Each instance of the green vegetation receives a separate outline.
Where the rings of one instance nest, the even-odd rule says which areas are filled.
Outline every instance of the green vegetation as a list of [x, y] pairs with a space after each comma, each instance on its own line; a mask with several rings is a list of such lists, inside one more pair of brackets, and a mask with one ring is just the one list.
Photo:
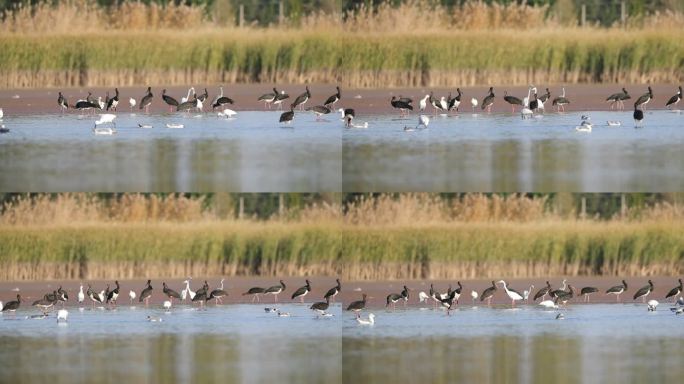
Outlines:
[[[60, 3], [55, 7], [44, 5], [7, 14], [0, 25], [0, 88], [36, 87], [170, 85], [209, 83], [339, 83], [347, 87], [509, 85], [563, 83], [634, 83], [681, 82], [684, 78], [684, 34], [681, 14], [656, 15], [638, 25], [625, 28], [580, 27], [563, 24], [547, 16], [548, 6], [502, 5], [467, 2], [460, 6], [430, 6], [420, 2], [407, 2], [395, 7], [385, 2], [372, 9], [362, 7], [348, 13], [312, 13], [297, 23], [265, 28], [223, 26], [207, 20], [203, 8], [196, 6], [161, 6], [125, 2], [105, 10], [93, 5], [80, 7], [71, 3]], [[111, 27], [105, 33], [101, 25]]]
[[681, 81], [684, 73], [684, 32], [664, 31], [635, 32], [609, 31], [598, 36], [582, 31], [544, 31], [544, 39], [535, 39], [536, 32], [464, 32], [456, 39], [436, 39], [434, 35], [412, 36], [350, 36], [317, 34], [293, 31], [281, 34], [270, 32], [221, 34], [212, 32], [197, 35], [148, 33], [81, 36], [77, 39], [60, 36], [0, 36], [0, 87], [80, 86], [119, 86], [141, 84], [166, 85], [205, 82], [261, 82], [265, 83], [340, 82], [347, 86], [360, 87], [405, 86], [460, 86], [480, 84], [502, 84], [604, 82], [632, 83]]
[[346, 279], [532, 277], [554, 275], [677, 275], [684, 272], [684, 211], [677, 203], [659, 202], [606, 219], [577, 220], [575, 213], [561, 213], [556, 201], [547, 197], [463, 195], [451, 196], [402, 194], [350, 198], [344, 206], [318, 195], [300, 208], [258, 220], [253, 218], [236, 219], [231, 207], [238, 197], [218, 199], [214, 196], [174, 196], [117, 195], [112, 199], [86, 195], [37, 196], [8, 200], [0, 216], [0, 278], [5, 280], [40, 279], [179, 277], [190, 275], [251, 275], [274, 276], [317, 275], [342, 276]]

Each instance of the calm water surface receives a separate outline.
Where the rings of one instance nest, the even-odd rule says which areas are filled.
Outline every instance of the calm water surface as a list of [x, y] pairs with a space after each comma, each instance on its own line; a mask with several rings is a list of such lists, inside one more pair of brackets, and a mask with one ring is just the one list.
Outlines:
[[[549, 191], [604, 192], [625, 191], [663, 191], [684, 190], [684, 115], [666, 111], [647, 112], [643, 128], [636, 129], [630, 112], [588, 112], [594, 124], [591, 134], [575, 131], [582, 113], [550, 114], [524, 121], [516, 114], [476, 114], [463, 112], [457, 117], [431, 116], [430, 129], [405, 132], [404, 126], [417, 126], [417, 114], [405, 120], [394, 116], [373, 116], [367, 119], [371, 128], [347, 130], [343, 133], [343, 190], [351, 192], [374, 191], [475, 191]], [[621, 121], [621, 127], [607, 127], [607, 120]]]
[[[369, 122], [368, 129], [344, 129], [336, 115], [318, 123], [310, 113], [299, 113], [291, 127], [277, 123], [279, 112], [240, 112], [234, 120], [219, 119], [209, 113], [200, 118], [174, 114], [149, 116], [120, 113], [117, 120], [118, 134], [113, 136], [95, 136], [91, 131], [95, 117], [41, 115], [6, 117], [4, 123], [12, 132], [0, 136], [0, 189], [15, 191], [227, 191], [235, 192], [402, 191], [520, 191], [553, 192], [558, 191], [597, 192], [667, 191], [684, 190], [684, 114], [662, 111], [647, 111], [643, 128], [635, 129], [630, 112], [587, 112], [595, 124], [592, 133], [575, 132], [581, 113], [554, 114], [527, 120], [508, 114], [476, 114], [462, 112], [460, 116], [432, 117], [429, 129], [405, 133], [404, 126], [416, 126], [417, 114], [403, 120], [396, 115], [364, 115], [356, 117], [357, 123]], [[165, 123], [183, 123], [184, 129], [167, 129]], [[607, 120], [622, 121], [621, 127], [607, 127]], [[152, 129], [137, 128], [139, 123], [153, 125]]]
[[[132, 383], [152, 382], [157, 383], [273, 383], [340, 383], [341, 373], [340, 306], [330, 309], [335, 317], [316, 319], [306, 305], [279, 305], [281, 310], [291, 313], [292, 317], [282, 318], [273, 313], [264, 313], [264, 306], [250, 305], [211, 306], [205, 311], [192, 310], [187, 307], [179, 307], [168, 313], [154, 309], [121, 307], [117, 310], [98, 310], [70, 308], [69, 324], [57, 324], [54, 316], [45, 320], [25, 319], [27, 315], [39, 313], [33, 309], [22, 310], [14, 316], [6, 313], [0, 316], [0, 382], [72, 383], [83, 382]], [[147, 315], [160, 316], [164, 322], [147, 322]]]
[[[92, 129], [97, 116], [39, 115], [6, 117], [4, 123], [12, 132], [0, 136], [0, 189], [7, 191], [112, 191], [116, 192], [167, 191], [294, 192], [341, 191], [341, 142], [342, 124], [336, 119], [326, 122], [318, 122], [308, 113], [300, 114], [292, 125], [277, 124], [280, 112], [240, 112], [235, 119], [218, 119], [215, 114], [207, 114], [202, 117], [186, 116], [176, 114], [154, 115], [119, 113], [116, 122], [118, 134], [110, 136], [94, 135]], [[184, 124], [184, 129], [168, 129], [166, 123]], [[138, 124], [152, 124], [152, 129], [139, 128]]]
[[564, 312], [565, 320], [555, 320], [557, 311], [539, 309], [532, 306], [520, 309], [475, 307], [464, 307], [448, 317], [442, 311], [398, 310], [393, 313], [375, 309], [376, 322], [374, 326], [358, 326], [352, 317], [345, 317], [343, 324], [343, 382], [361, 382], [416, 383], [418, 379], [436, 383], [484, 383], [488, 382], [507, 383], [618, 383], [679, 382], [684, 374], [682, 355], [684, 348], [684, 316], [675, 316], [664, 303], [655, 312], [647, 313], [645, 305], [593, 305], [574, 305]]
[[[156, 309], [121, 307], [116, 310], [70, 308], [69, 324], [57, 324], [54, 317], [40, 320], [25, 317], [39, 312], [32, 308], [0, 316], [0, 382], [50, 382], [61, 383], [88, 382], [95, 376], [99, 382], [141, 382], [354, 383], [367, 382], [412, 383], [420, 382], [443, 383], [465, 382], [554, 383], [600, 382], [609, 383], [678, 382], [684, 373], [681, 354], [684, 349], [684, 316], [675, 316], [663, 302], [655, 313], [649, 313], [642, 304], [605, 304], [573, 305], [563, 311], [565, 320], [555, 320], [557, 312], [526, 305], [519, 309], [464, 306], [447, 317], [442, 310], [397, 309], [394, 313], [377, 308], [369, 310], [377, 315], [374, 326], [359, 326], [353, 316], [336, 305], [330, 311], [335, 317], [317, 319], [305, 305], [283, 304], [280, 309], [291, 313], [292, 317], [284, 318], [263, 311], [264, 305], [226, 305], [199, 311], [181, 305], [168, 313]], [[147, 315], [160, 316], [164, 322], [152, 323], [146, 320]]]

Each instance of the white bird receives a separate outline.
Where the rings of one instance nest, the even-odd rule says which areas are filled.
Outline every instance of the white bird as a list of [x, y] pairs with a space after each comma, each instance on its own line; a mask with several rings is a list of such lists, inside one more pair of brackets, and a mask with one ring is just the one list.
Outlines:
[[185, 280], [184, 283], [186, 284], [186, 288], [181, 292], [182, 299], [185, 300], [187, 296], [188, 294], [190, 299], [190, 300], [194, 299], [196, 292], [192, 291], [189, 284], [189, 280]]
[[102, 101], [102, 97], [100, 96], [99, 96], [97, 101], [98, 107], [99, 105], [100, 110], [102, 110], [104, 109], [106, 105], [105, 102]]
[[277, 314], [280, 317], [289, 317], [291, 316], [290, 313], [286, 312], [282, 312], [278, 311]]
[[130, 97], [129, 100], [129, 105], [132, 113], [134, 106], [135, 108], [136, 102], [136, 100], [132, 97]]
[[2, 108], [0, 108], [0, 121], [1, 121], [4, 115], [4, 112]]
[[155, 316], [147, 316], [147, 320], [150, 322], [162, 322], [163, 320], [162, 318]]
[[180, 129], [184, 128], [184, 126], [183, 124], [175, 123], [167, 123], [166, 126], [167, 128], [172, 129]]
[[181, 98], [181, 103], [184, 103], [188, 101], [192, 92], [193, 94], [195, 91], [194, 87], [191, 87], [188, 91], [187, 96]]
[[652, 299], [647, 302], [648, 307], [647, 308], [648, 311], [656, 311], [657, 307], [659, 304], [660, 303], [656, 300]]
[[607, 121], [607, 125], [610, 126], [621, 126], [621, 122], [619, 121]]
[[441, 107], [442, 111], [446, 111], [448, 108], [448, 106], [446, 100], [444, 96], [442, 96], [439, 102]]
[[431, 297], [424, 292], [422, 291], [418, 293], [419, 303], [422, 303], [427, 301], [427, 300]]
[[146, 129], [151, 129], [154, 127], [150, 124], [142, 124], [140, 123], [138, 124], [139, 128]]
[[558, 308], [557, 304], [555, 304], [553, 300], [545, 300], [541, 302], [540, 301], [539, 305], [546, 308]]
[[116, 125], [114, 122], [117, 116], [113, 114], [100, 114], [100, 119], [94, 122], [96, 127], [100, 125], [111, 123], [111, 124]]
[[523, 300], [528, 301], [529, 296], [533, 289], [534, 289], [534, 285], [531, 285], [529, 289], [523, 291]]
[[103, 290], [98, 294], [99, 296], [101, 304], [102, 303], [104, 303], [106, 299], [105, 290]]
[[471, 290], [471, 297], [474, 304], [475, 301], [479, 296], [478, 292], [474, 290]]
[[273, 308], [267, 307], [263, 309], [266, 311], [264, 312], [269, 313], [275, 313], [280, 311], [276, 308]]
[[430, 121], [429, 117], [425, 115], [420, 115], [418, 119], [418, 124], [416, 128], [417, 129], [422, 126], [423, 127], [426, 129], [427, 129]]
[[590, 117], [583, 114], [582, 119], [580, 125], [575, 127], [577, 131], [582, 132], [591, 132], [592, 130], [592, 124], [590, 121]]
[[419, 101], [419, 107], [420, 111], [424, 111], [426, 109], [427, 105], [427, 100], [429, 99], [430, 95], [428, 94], [429, 95], [425, 95], [425, 97]]
[[171, 301], [167, 300], [166, 299], [163, 303], [163, 308], [167, 310], [171, 310], [170, 309], [172, 305]]
[[66, 309], [59, 309], [57, 313], [57, 321], [59, 324], [60, 320], [67, 322], [68, 312]]
[[533, 116], [533, 111], [526, 106], [521, 109], [521, 115], [522, 119], [527, 119]]
[[136, 297], [136, 293], [132, 290], [130, 290], [129, 293], [129, 298], [132, 305], [133, 303], [133, 302]]
[[3, 305], [2, 301], [0, 301], [0, 311], [2, 311]]
[[374, 321], [375, 315], [372, 313], [371, 312], [368, 316], [368, 320], [363, 319], [359, 317], [356, 318], [357, 322], [361, 325], [374, 325]]
[[508, 289], [506, 282], [503, 280], [498, 281], [503, 285], [505, 291], [509, 297], [512, 301], [512, 306], [514, 306], [515, 305], [515, 301], [523, 300], [523, 296], [518, 292], [512, 289]]
[[81, 283], [80, 288], [78, 295], [77, 294], [78, 303], [81, 304], [84, 302], [85, 296], [83, 289], [83, 285]]
[[199, 112], [203, 112], [203, 103], [200, 99], [196, 99], [196, 107], [198, 111]]
[[237, 114], [238, 113], [230, 109], [224, 109], [223, 111], [219, 112], [218, 113], [218, 117], [224, 117], [231, 118]]
[[471, 104], [473, 111], [473, 113], [475, 113], [475, 109], [478, 105], [478, 101], [475, 97], [471, 98]]

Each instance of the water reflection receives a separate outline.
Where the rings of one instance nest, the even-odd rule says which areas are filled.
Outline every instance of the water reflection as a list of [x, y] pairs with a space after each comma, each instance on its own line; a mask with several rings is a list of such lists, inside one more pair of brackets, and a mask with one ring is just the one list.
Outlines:
[[[516, 115], [474, 116], [465, 113], [460, 117], [434, 117], [428, 130], [407, 133], [402, 130], [404, 125], [415, 123], [413, 117], [403, 121], [394, 121], [386, 116], [376, 116], [371, 122], [372, 130], [348, 130], [343, 133], [343, 183], [345, 191], [473, 191], [528, 191], [551, 192], [562, 190], [583, 192], [638, 191], [648, 190], [663, 191], [684, 189], [684, 151], [680, 151], [684, 138], [681, 115], [662, 111], [648, 113], [648, 125], [642, 129], [634, 129], [631, 125], [631, 116], [627, 113], [591, 112], [596, 127], [591, 134], [578, 134], [574, 128], [579, 118], [576, 114], [561, 115], [551, 114], [539, 119], [523, 121]], [[605, 120], [623, 120], [623, 127], [606, 127]]]
[[607, 383], [630, 382], [678, 382], [684, 374], [680, 353], [684, 345], [684, 339], [632, 340], [625, 341], [609, 340], [588, 340], [584, 338], [571, 338], [548, 334], [530, 336], [513, 336], [503, 335], [473, 338], [450, 337], [400, 338], [374, 338], [370, 339], [348, 338], [343, 339], [343, 383], [368, 382], [408, 383], [423, 382], [442, 384], [459, 382], [478, 383], [490, 382], [501, 383], [531, 382], [536, 383], [556, 383], [599, 382]]
[[[127, 338], [103, 337], [99, 338], [58, 336], [48, 339], [26, 337], [0, 336], [0, 359], [3, 367], [0, 371], [0, 382], [50, 382], [55, 384], [80, 382], [135, 383], [139, 382], [180, 383], [200, 382], [205, 383], [222, 382], [234, 383], [279, 381], [285, 383], [320, 382], [333, 382], [340, 377], [339, 349], [334, 348], [340, 341], [324, 337], [318, 339], [268, 340], [240, 336], [210, 335], [185, 335], [164, 334], [156, 336]], [[327, 343], [331, 348], [320, 348]]]
[[[118, 134], [111, 136], [96, 136], [91, 133], [92, 119], [76, 120], [76, 116], [23, 116], [8, 118], [4, 123], [13, 130], [0, 138], [0, 191], [116, 191], [154, 191], [309, 192], [341, 190], [341, 138], [342, 126], [337, 122], [314, 122], [311, 116], [303, 114], [297, 123], [285, 128], [276, 122], [278, 113], [262, 112], [243, 112], [238, 119], [229, 121], [208, 116], [200, 119], [191, 117], [183, 118], [162, 115], [138, 116], [120, 114], [117, 123]], [[174, 119], [186, 125], [184, 129], [164, 129], [165, 123]], [[137, 123], [152, 124], [154, 129], [139, 129]]]

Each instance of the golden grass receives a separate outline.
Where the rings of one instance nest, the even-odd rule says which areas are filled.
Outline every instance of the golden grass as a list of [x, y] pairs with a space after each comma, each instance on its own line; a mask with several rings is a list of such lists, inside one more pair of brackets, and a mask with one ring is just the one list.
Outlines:
[[553, 275], [676, 275], [684, 272], [684, 210], [678, 204], [662, 202], [649, 207], [634, 208], [624, 216], [605, 220], [579, 220], [575, 212], [560, 213], [548, 197], [536, 197], [469, 194], [447, 198], [432, 194], [411, 194], [364, 196], [343, 206], [333, 203], [314, 204], [265, 219], [237, 219], [229, 201], [218, 210], [215, 196], [147, 195], [121, 195], [106, 198], [85, 194], [39, 195], [16, 198], [4, 205], [0, 219], [0, 278], [7, 280], [40, 279], [174, 277], [193, 275], [249, 275], [272, 276], [327, 275], [355, 279], [534, 277]]
[[652, 83], [679, 82], [683, 81], [684, 35], [680, 28], [664, 28], [681, 24], [682, 15], [675, 13], [658, 14], [632, 21], [627, 29], [561, 26], [546, 15], [546, 8], [512, 4], [504, 6], [472, 2], [450, 9], [417, 1], [393, 7], [383, 3], [374, 13], [363, 7], [351, 13], [312, 14], [293, 24], [265, 28], [222, 26], [206, 18], [210, 13], [199, 7], [173, 6], [160, 7], [128, 2], [105, 9], [80, 0], [51, 6], [43, 4], [31, 9], [21, 8], [6, 15], [0, 25], [0, 87], [11, 88], [34, 87], [173, 85], [220, 83], [334, 83], [349, 87], [448, 87], [497, 84]]

